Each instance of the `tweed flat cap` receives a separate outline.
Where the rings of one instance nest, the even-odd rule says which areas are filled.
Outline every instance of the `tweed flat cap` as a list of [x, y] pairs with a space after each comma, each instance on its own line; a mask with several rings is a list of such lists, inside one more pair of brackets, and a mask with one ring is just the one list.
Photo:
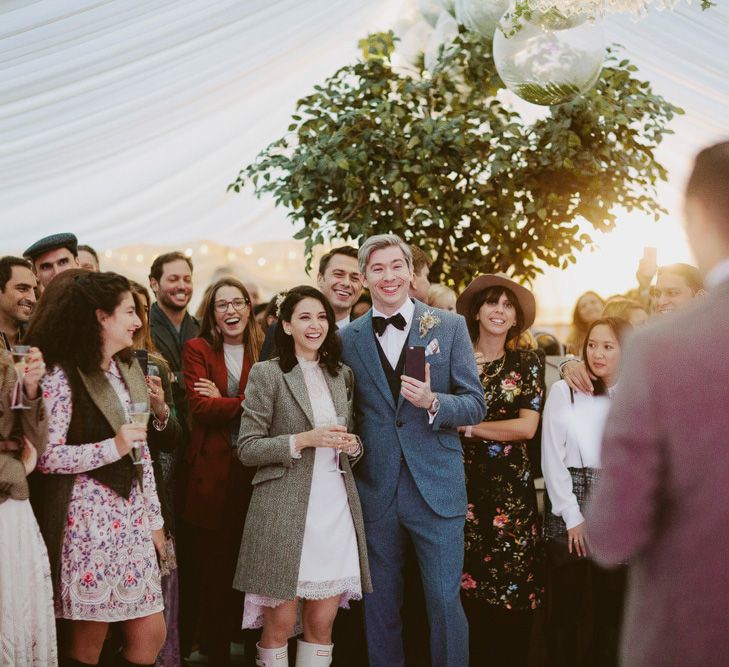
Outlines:
[[75, 256], [77, 256], [78, 239], [73, 233], [58, 233], [43, 238], [37, 241], [25, 250], [23, 256], [34, 260], [40, 256], [52, 250], [60, 248], [66, 248]]

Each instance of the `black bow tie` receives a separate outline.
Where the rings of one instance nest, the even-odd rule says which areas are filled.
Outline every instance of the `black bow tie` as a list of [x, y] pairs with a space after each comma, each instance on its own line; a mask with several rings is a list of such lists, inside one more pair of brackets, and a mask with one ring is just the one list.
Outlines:
[[399, 330], [404, 330], [407, 322], [401, 313], [396, 313], [396, 314], [388, 318], [377, 316], [372, 316], [372, 323], [375, 333], [381, 336], [383, 335], [388, 325], [392, 325]]

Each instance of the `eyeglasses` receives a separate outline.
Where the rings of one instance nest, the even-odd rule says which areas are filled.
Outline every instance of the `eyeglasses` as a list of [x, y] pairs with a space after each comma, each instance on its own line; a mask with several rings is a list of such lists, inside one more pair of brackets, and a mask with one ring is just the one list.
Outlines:
[[247, 300], [243, 298], [237, 298], [225, 301], [221, 300], [214, 303], [214, 308], [216, 312], [221, 313], [225, 313], [231, 304], [235, 311], [242, 312], [248, 307], [249, 304]]

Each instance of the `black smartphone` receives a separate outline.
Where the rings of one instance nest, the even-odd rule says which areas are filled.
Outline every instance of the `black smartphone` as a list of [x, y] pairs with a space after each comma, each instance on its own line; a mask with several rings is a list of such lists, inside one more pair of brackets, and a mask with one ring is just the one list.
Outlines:
[[425, 347], [421, 346], [407, 346], [405, 356], [405, 360], [403, 374], [423, 382], [425, 381]]
[[144, 349], [135, 349], [133, 352], [142, 369], [144, 376], [148, 375], [148, 351]]

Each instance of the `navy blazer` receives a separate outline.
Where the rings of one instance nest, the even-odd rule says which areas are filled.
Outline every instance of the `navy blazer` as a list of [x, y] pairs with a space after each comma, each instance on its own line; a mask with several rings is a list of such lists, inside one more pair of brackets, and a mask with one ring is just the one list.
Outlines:
[[[431, 425], [427, 410], [415, 407], [401, 396], [394, 400], [378, 355], [372, 324], [372, 310], [355, 320], [341, 331], [344, 361], [355, 373], [355, 403], [357, 430], [364, 442], [365, 454], [355, 471], [365, 521], [374, 521], [382, 516], [392, 501], [396, 491], [402, 456], [406, 462], [422, 496], [434, 512], [443, 517], [464, 516], [467, 510], [462, 448], [457, 430], [457, 426], [478, 424], [485, 418], [486, 407], [473, 352], [465, 321], [462, 316], [438, 309], [431, 309], [415, 299], [415, 310], [406, 345], [428, 346], [436, 338], [440, 352], [425, 357], [430, 366], [431, 387], [440, 401], [439, 411]], [[419, 319], [430, 309], [441, 321], [420, 337]]]

